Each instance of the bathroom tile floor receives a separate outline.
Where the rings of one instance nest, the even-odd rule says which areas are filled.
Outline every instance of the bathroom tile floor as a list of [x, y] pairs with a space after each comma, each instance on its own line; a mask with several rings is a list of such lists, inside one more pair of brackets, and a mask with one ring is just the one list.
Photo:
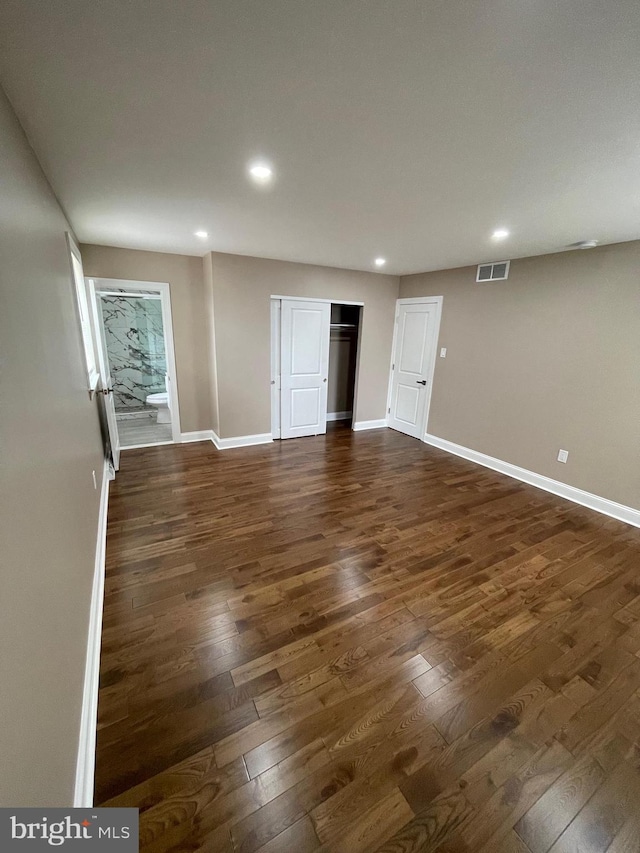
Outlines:
[[155, 417], [133, 418], [118, 421], [117, 424], [121, 447], [125, 447], [162, 442], [168, 442], [172, 441], [172, 428], [171, 424], [157, 424]]

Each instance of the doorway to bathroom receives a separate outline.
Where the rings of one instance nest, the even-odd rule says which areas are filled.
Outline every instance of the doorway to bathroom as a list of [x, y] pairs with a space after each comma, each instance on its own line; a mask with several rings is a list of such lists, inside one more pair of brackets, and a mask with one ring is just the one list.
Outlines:
[[180, 441], [180, 431], [169, 285], [164, 283], [139, 282], [94, 278], [89, 280], [102, 382], [114, 464], [117, 469], [120, 449], [161, 445]]

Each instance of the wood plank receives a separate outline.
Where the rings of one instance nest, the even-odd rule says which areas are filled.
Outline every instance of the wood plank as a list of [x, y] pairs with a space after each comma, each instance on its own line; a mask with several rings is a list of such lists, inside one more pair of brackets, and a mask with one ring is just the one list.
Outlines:
[[515, 825], [522, 816], [556, 780], [570, 764], [572, 760], [570, 753], [554, 740], [549, 746], [545, 745], [515, 774], [508, 779], [486, 803], [476, 817], [470, 820], [462, 830], [461, 835], [468, 847], [481, 853], [491, 853], [497, 844]]
[[161, 853], [174, 850], [258, 853], [360, 851], [466, 853], [637, 851], [637, 750], [640, 746], [640, 532], [388, 430], [355, 433], [336, 424], [325, 436], [219, 453], [209, 442], [128, 451], [110, 494], [96, 781], [97, 802], [141, 808], [141, 849]]
[[473, 809], [460, 791], [440, 795], [434, 799], [431, 805], [409, 821], [378, 849], [377, 853], [428, 853], [437, 849], [467, 820], [473, 815]]
[[532, 853], [546, 853], [584, 805], [603, 782], [605, 774], [600, 765], [594, 758], [587, 756], [573, 765], [552, 785], [544, 793], [538, 800], [523, 816], [515, 826], [516, 833], [525, 841]]
[[307, 816], [298, 821], [258, 849], [257, 853], [282, 853], [282, 851], [291, 851], [297, 853], [313, 853], [319, 849], [321, 845], [315, 833], [311, 820]]
[[396, 789], [383, 799], [375, 803], [367, 810], [353, 813], [351, 827], [343, 834], [332, 839], [330, 849], [336, 853], [360, 853], [377, 850], [396, 832], [414, 817], [413, 813], [400, 791]]
[[607, 851], [617, 835], [622, 829], [628, 819], [637, 815], [637, 807], [640, 796], [640, 779], [637, 769], [626, 762], [622, 762], [614, 770], [550, 849], [554, 853], [575, 853], [579, 852], [594, 853]]

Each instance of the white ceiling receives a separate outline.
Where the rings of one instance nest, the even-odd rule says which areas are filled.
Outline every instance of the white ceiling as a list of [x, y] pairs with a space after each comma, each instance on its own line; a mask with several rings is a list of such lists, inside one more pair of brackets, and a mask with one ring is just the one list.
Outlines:
[[[640, 2], [632, 0], [313, 0], [3, 0], [0, 9], [0, 76], [46, 172], [81, 241], [191, 254], [215, 250], [369, 270], [379, 254], [389, 259], [384, 272], [405, 273], [557, 251], [580, 239], [619, 242], [640, 237]], [[246, 179], [247, 162], [263, 156], [273, 163], [277, 177], [269, 190], [260, 190]], [[512, 237], [496, 246], [489, 236], [496, 227], [510, 228]], [[205, 243], [192, 235], [199, 228], [210, 232]]]

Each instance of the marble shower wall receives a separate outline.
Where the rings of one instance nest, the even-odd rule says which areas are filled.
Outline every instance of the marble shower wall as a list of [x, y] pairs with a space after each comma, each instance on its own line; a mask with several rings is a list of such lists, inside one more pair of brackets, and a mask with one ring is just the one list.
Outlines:
[[165, 352], [161, 303], [160, 299], [147, 299], [129, 296], [111, 296], [101, 296], [101, 303], [107, 349], [113, 382], [116, 412], [130, 412], [153, 408], [146, 406], [145, 401], [147, 394], [165, 391], [166, 356]]

